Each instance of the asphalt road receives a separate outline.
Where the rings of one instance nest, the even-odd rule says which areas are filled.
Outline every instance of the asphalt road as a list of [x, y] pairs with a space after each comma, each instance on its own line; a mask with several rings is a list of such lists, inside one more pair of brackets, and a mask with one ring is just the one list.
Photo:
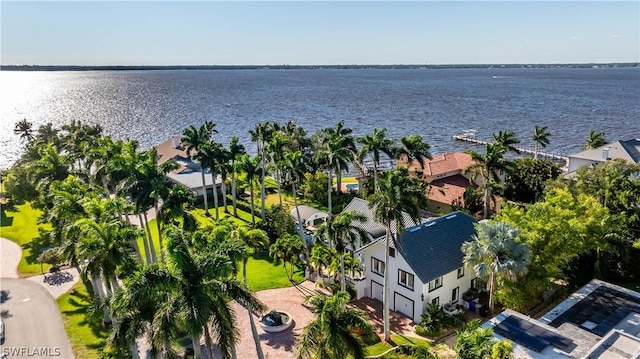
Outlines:
[[0, 313], [5, 323], [5, 341], [0, 347], [0, 353], [6, 353], [8, 358], [56, 358], [61, 359], [73, 358], [71, 349], [58, 308], [51, 294], [39, 284], [27, 280], [3, 278], [0, 281]]

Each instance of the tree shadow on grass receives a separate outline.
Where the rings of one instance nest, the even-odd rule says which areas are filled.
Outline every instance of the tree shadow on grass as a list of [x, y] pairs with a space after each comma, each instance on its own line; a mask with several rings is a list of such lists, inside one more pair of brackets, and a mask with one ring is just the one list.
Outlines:
[[6, 209], [4, 205], [3, 204], [0, 208], [0, 227], [8, 227], [12, 226], [14, 217], [8, 217], [6, 214]]
[[101, 311], [93, 301], [89, 294], [75, 290], [74, 290], [68, 295], [67, 302], [72, 308], [68, 310], [61, 310], [62, 314], [69, 317], [74, 316], [81, 316], [82, 320], [77, 322], [77, 326], [82, 327], [87, 326], [92, 333], [94, 337], [100, 340], [100, 343], [94, 344], [85, 344], [86, 347], [94, 349], [103, 348], [109, 335], [109, 330], [103, 326]]
[[25, 257], [26, 262], [30, 264], [34, 264], [38, 263], [37, 259], [40, 254], [44, 251], [52, 247], [52, 244], [49, 236], [49, 232], [39, 227], [39, 236], [34, 238], [27, 243], [22, 244], [22, 248], [24, 249], [23, 254], [28, 253]]

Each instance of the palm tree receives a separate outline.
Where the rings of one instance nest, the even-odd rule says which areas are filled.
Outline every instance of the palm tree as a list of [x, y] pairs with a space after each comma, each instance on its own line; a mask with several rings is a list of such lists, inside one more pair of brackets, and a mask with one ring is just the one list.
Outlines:
[[590, 130], [590, 132], [587, 140], [585, 144], [582, 148], [583, 150], [592, 149], [605, 145], [607, 142], [605, 138], [605, 133], [603, 132], [598, 132], [594, 130]]
[[239, 170], [245, 174], [245, 178], [247, 182], [249, 187], [250, 197], [250, 207], [251, 213], [252, 223], [255, 227], [255, 214], [254, 187], [255, 181], [259, 174], [258, 157], [251, 158], [251, 157], [245, 154], [240, 156], [237, 165]]
[[287, 173], [292, 189], [292, 193], [294, 201], [294, 207], [296, 210], [299, 234], [302, 240], [304, 245], [306, 261], [310, 258], [310, 252], [308, 244], [304, 239], [303, 230], [303, 224], [298, 205], [297, 198], [296, 184], [300, 182], [300, 178], [307, 168], [307, 163], [301, 152], [298, 149], [297, 151], [284, 153], [284, 169]]
[[368, 240], [367, 232], [358, 225], [366, 222], [367, 218], [363, 213], [351, 211], [341, 212], [335, 219], [326, 223], [319, 228], [318, 234], [326, 238], [331, 245], [335, 247], [340, 255], [341, 290], [346, 290], [346, 278], [344, 262], [345, 254], [348, 249], [355, 250], [357, 246], [365, 244]]
[[516, 137], [514, 132], [509, 130], [504, 130], [497, 133], [493, 133], [492, 135], [495, 144], [505, 149], [505, 151], [511, 151], [517, 154], [521, 153], [515, 145], [519, 144], [520, 140]]
[[283, 261], [283, 266], [286, 272], [286, 263], [290, 262], [290, 273], [287, 272], [289, 279], [293, 280], [295, 264], [299, 254], [302, 252], [304, 245], [302, 242], [302, 238], [298, 236], [289, 234], [286, 234], [282, 237], [277, 239], [275, 243], [270, 246], [269, 251], [269, 255], [276, 260], [278, 258]]
[[[233, 230], [232, 235], [233, 238], [247, 248], [252, 248], [255, 257], [260, 248], [264, 248], [269, 244], [269, 240], [265, 232], [259, 229], [248, 229], [239, 225]], [[257, 354], [258, 358], [260, 359], [264, 358], [259, 338], [255, 324], [253, 315], [250, 309], [247, 309]], [[249, 258], [247, 250], [242, 250], [242, 270], [244, 287], [247, 287], [247, 275], [246, 266]]]
[[321, 242], [316, 241], [311, 250], [311, 256], [309, 262], [314, 266], [314, 270], [317, 272], [323, 283], [324, 283], [323, 268], [327, 268], [331, 265], [333, 260], [337, 256], [336, 249], [330, 248]]
[[511, 342], [507, 340], [499, 341], [493, 337], [493, 328], [482, 328], [481, 323], [477, 318], [468, 323], [464, 330], [456, 331], [457, 338], [455, 346], [456, 356], [457, 359], [477, 359], [482, 358], [509, 359], [513, 359], [513, 348]]
[[218, 173], [220, 172], [220, 164], [227, 160], [225, 159], [224, 148], [220, 143], [214, 141], [210, 141], [201, 147], [200, 152], [201, 166], [208, 168], [212, 181], [215, 213], [214, 218], [219, 220], [219, 210], [217, 182]]
[[424, 169], [424, 159], [432, 159], [432, 155], [429, 151], [430, 145], [422, 140], [422, 136], [418, 135], [409, 135], [402, 137], [400, 141], [401, 145], [396, 152], [396, 159], [406, 158], [408, 168], [414, 160], [417, 160], [421, 169]]
[[359, 153], [359, 160], [362, 162], [366, 156], [371, 155], [373, 160], [374, 170], [374, 189], [377, 189], [378, 175], [378, 166], [380, 162], [380, 153], [386, 154], [390, 158], [394, 158], [395, 148], [394, 141], [386, 138], [387, 129], [380, 130], [376, 128], [374, 128], [373, 134], [367, 134], [362, 137], [358, 138], [358, 142], [362, 144]]
[[538, 147], [546, 147], [549, 143], [549, 138], [550, 134], [547, 130], [547, 126], [541, 126], [535, 125], [534, 133], [531, 135], [531, 139], [535, 142], [534, 155], [534, 159], [538, 159]]
[[[198, 129], [191, 125], [184, 130], [181, 140], [182, 144], [186, 147], [186, 154], [196, 161], [200, 162], [203, 194], [204, 198], [205, 213], [208, 213], [208, 203], [206, 185], [204, 173], [205, 171], [205, 167], [202, 163], [202, 158], [200, 151], [203, 146], [210, 141], [212, 135], [219, 132], [215, 128], [215, 124], [209, 121], [205, 121], [205, 123]], [[214, 183], [214, 191], [215, 189], [215, 181]]]
[[169, 192], [164, 200], [160, 209], [161, 218], [164, 225], [170, 224], [177, 225], [182, 224], [182, 228], [189, 231], [194, 231], [197, 227], [197, 221], [195, 217], [187, 208], [189, 206], [193, 204], [195, 199], [192, 193], [184, 186], [180, 184], [175, 184], [170, 187]]
[[[133, 250], [131, 243], [138, 238], [137, 230], [129, 225], [125, 225], [119, 218], [100, 222], [93, 219], [84, 218], [77, 221], [75, 225], [82, 237], [77, 246], [77, 257], [84, 259], [84, 270], [93, 276], [92, 283], [98, 295], [102, 294], [101, 285], [97, 283], [100, 279], [107, 289], [107, 296], [111, 296], [113, 292], [119, 285], [116, 273], [119, 268], [132, 268], [134, 264]], [[104, 306], [105, 322], [111, 321], [107, 306]], [[106, 299], [101, 298], [104, 305]]]
[[472, 241], [462, 244], [462, 250], [465, 255], [464, 260], [465, 265], [472, 265], [479, 278], [488, 279], [489, 291], [489, 306], [492, 313], [494, 309], [494, 295], [498, 280], [516, 281], [517, 277], [527, 273], [527, 267], [531, 260], [531, 254], [527, 244], [517, 242], [520, 232], [517, 228], [513, 228], [510, 224], [503, 222], [482, 222], [475, 225], [477, 235], [472, 236]]
[[265, 206], [266, 204], [265, 175], [265, 151], [266, 143], [270, 141], [273, 130], [274, 124], [269, 121], [264, 121], [266, 122], [256, 124], [255, 129], [250, 131], [251, 139], [254, 142], [256, 142], [257, 150], [260, 155], [261, 163], [261, 203], [262, 208], [261, 217], [263, 221], [265, 220], [266, 210]]
[[211, 353], [210, 342], [211, 334], [216, 334], [218, 347], [223, 358], [230, 358], [237, 338], [235, 315], [231, 306], [232, 299], [252, 311], [263, 312], [264, 306], [244, 286], [233, 277], [234, 267], [230, 258], [220, 250], [220, 244], [210, 241], [206, 251], [201, 248], [197, 251], [190, 249], [192, 238], [202, 234], [196, 233], [192, 235], [176, 227], [168, 227], [165, 233], [167, 238], [166, 253], [166, 267], [160, 267], [154, 271], [149, 271], [143, 276], [135, 276], [129, 281], [125, 282], [125, 293], [118, 307], [136, 309], [139, 302], [146, 303], [145, 296], [164, 299], [153, 315], [152, 328], [156, 329], [165, 322], [188, 333], [192, 339], [196, 358], [201, 358], [200, 339], [205, 334], [207, 348]]
[[484, 218], [488, 218], [490, 201], [494, 190], [499, 189], [502, 178], [504, 172], [510, 170], [512, 166], [511, 162], [505, 159], [504, 156], [506, 149], [501, 145], [490, 143], [486, 143], [486, 154], [484, 155], [474, 151], [468, 151], [474, 163], [466, 169], [465, 172], [469, 171], [473, 172], [472, 181], [475, 181], [479, 174], [482, 178], [482, 182], [481, 187], [484, 194]]
[[363, 341], [363, 337], [369, 339], [376, 335], [365, 313], [361, 310], [347, 305], [350, 297], [347, 292], [341, 291], [330, 297], [320, 295], [308, 297], [304, 300], [313, 306], [316, 317], [304, 329], [296, 345], [295, 352], [295, 358], [302, 359], [322, 358], [331, 359], [340, 359], [350, 357], [356, 359], [366, 359], [366, 347]]
[[335, 171], [337, 184], [337, 194], [341, 193], [341, 184], [342, 172], [348, 169], [348, 164], [354, 160], [356, 152], [355, 139], [352, 133], [352, 128], [344, 128], [344, 121], [339, 121], [335, 128], [326, 128], [320, 131], [321, 137], [318, 150], [316, 154], [318, 161], [325, 164], [328, 172], [328, 183], [327, 187], [328, 195], [328, 208], [329, 220], [331, 220], [332, 214], [332, 193], [333, 189], [332, 182], [332, 171]]
[[233, 136], [229, 145], [229, 152], [231, 163], [231, 175], [232, 195], [233, 215], [238, 218], [237, 207], [236, 179], [236, 168], [235, 164], [239, 156], [246, 154], [246, 150], [244, 145], [240, 144], [238, 136]]
[[[416, 225], [420, 219], [419, 210], [426, 200], [424, 188], [421, 187], [417, 179], [410, 177], [407, 169], [403, 168], [385, 172], [381, 175], [380, 182], [376, 191], [373, 196], [369, 206], [373, 209], [376, 220], [383, 224], [386, 228], [385, 251], [384, 286], [383, 302], [384, 306], [384, 326], [385, 340], [390, 341], [389, 309], [390, 305], [390, 293], [389, 282], [390, 278], [389, 267], [389, 250], [391, 242], [396, 243], [396, 238], [404, 231], [405, 227], [403, 216], [403, 212], [409, 215]], [[392, 226], [396, 227], [392, 231]]]
[[19, 135], [21, 139], [27, 142], [29, 142], [34, 139], [33, 128], [33, 123], [29, 122], [25, 117], [25, 119], [18, 121], [15, 125], [14, 130], [14, 134]]
[[275, 176], [278, 194], [279, 201], [279, 205], [283, 207], [282, 197], [282, 193], [281, 186], [283, 178], [282, 173], [282, 168], [284, 165], [284, 153], [288, 150], [289, 146], [289, 141], [285, 134], [278, 131], [273, 134], [271, 139], [267, 146], [267, 151], [269, 152], [273, 166], [275, 169]]

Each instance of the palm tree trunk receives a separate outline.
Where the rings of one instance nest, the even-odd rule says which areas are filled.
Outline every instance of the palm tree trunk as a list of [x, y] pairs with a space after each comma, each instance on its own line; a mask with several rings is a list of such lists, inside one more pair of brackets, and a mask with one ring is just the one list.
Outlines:
[[330, 168], [329, 167], [328, 174], [328, 183], [327, 187], [328, 197], [328, 212], [329, 218], [328, 216], [328, 221], [331, 221], [332, 217], [332, 172]]
[[261, 205], [262, 213], [261, 217], [263, 221], [265, 220], [266, 210], [265, 203], [266, 199], [265, 186], [265, 168], [264, 143], [262, 143], [261, 150], [261, 160], [262, 164], [261, 169]]
[[130, 349], [132, 357], [132, 359], [140, 359], [138, 348], [136, 343], [134, 339], [130, 344]]
[[224, 212], [226, 213], [230, 213], [229, 212], [227, 208], [227, 200], [226, 193], [227, 195], [226, 188], [226, 182], [224, 178], [223, 178], [221, 183], [221, 187], [223, 199]]
[[158, 202], [156, 199], [154, 202], [154, 207], [156, 215], [156, 224], [158, 232], [159, 245], [160, 253], [160, 258], [162, 262], [164, 257], [162, 248], [163, 248], [162, 230], [161, 226], [162, 222], [162, 214], [160, 210], [159, 209]]
[[374, 193], [377, 189], [378, 175], [377, 166], [377, 162], [375, 161], [373, 162], [374, 166]]
[[489, 287], [490, 285], [489, 292], [489, 305], [490, 315], [493, 315], [494, 309], [494, 299], [495, 283], [496, 279], [495, 274], [492, 270], [492, 272], [490, 276], [490, 280]]
[[201, 169], [202, 187], [203, 191], [204, 203], [205, 214], [208, 214], [208, 202], [206, 185], [204, 173], [204, 169], [201, 165]]
[[232, 171], [231, 176], [232, 176], [231, 180], [232, 194], [233, 216], [238, 217], [237, 208], [237, 198], [236, 187], [236, 183], [235, 168], [233, 160], [232, 163]]
[[211, 338], [211, 334], [209, 329], [209, 325], [208, 324], [204, 326], [205, 345], [207, 352], [207, 358], [214, 358], [213, 352], [212, 347], [213, 349], [213, 346]]
[[255, 208], [254, 198], [254, 194], [253, 183], [250, 183], [250, 207], [252, 222], [252, 223], [255, 227], [256, 222], [255, 221], [255, 211], [254, 206]]
[[[151, 263], [150, 251], [148, 245], [146, 232], [143, 229], [143, 244], [145, 251], [145, 255], [146, 263]], [[138, 213], [138, 217], [140, 224], [140, 226], [144, 226], [144, 224], [143, 219], [140, 213]]]
[[101, 305], [103, 310], [103, 318], [104, 316], [103, 323], [111, 323], [111, 319], [108, 308], [106, 304], [106, 300], [104, 290], [103, 284], [101, 278], [96, 274], [91, 273], [91, 279], [92, 285], [94, 292], [94, 294], [98, 296]]
[[146, 212], [143, 212], [144, 225], [148, 234], [149, 245], [149, 249], [151, 257], [152, 262], [157, 262], [157, 257], [154, 244], [153, 245], [153, 240]]
[[484, 211], [483, 215], [484, 219], [488, 219], [489, 213], [490, 194], [489, 187], [488, 178], [485, 178], [485, 184], [484, 203]]
[[344, 291], [346, 290], [346, 277], [344, 260], [344, 256], [345, 254], [343, 249], [341, 256], [341, 261], [340, 266], [341, 264], [341, 290]]
[[279, 169], [276, 168], [276, 174], [275, 172], [276, 177], [277, 191], [278, 192], [279, 204], [282, 208], [283, 205], [282, 200], [282, 196], [280, 178], [280, 173]]
[[[297, 201], [297, 195], [295, 182], [292, 183], [292, 188], [294, 201], [294, 205], [296, 209], [296, 212], [299, 226], [299, 234], [303, 242], [304, 247], [305, 251], [305, 261], [308, 265], [308, 262], [310, 258], [309, 248], [308, 244], [304, 238], [303, 231], [302, 227], [303, 225]], [[293, 267], [292, 269], [292, 274], [293, 272]], [[292, 277], [293, 279], [293, 274]]]
[[538, 158], [538, 142], [535, 142], [534, 155], [534, 160], [537, 160]]
[[219, 219], [218, 206], [218, 197], [216, 181], [217, 174], [212, 169], [211, 174], [213, 186], [214, 205], [215, 211], [215, 217], [214, 217], [216, 220]]
[[384, 332], [384, 337], [386, 342], [390, 342], [390, 317], [389, 319], [390, 311], [390, 304], [389, 271], [389, 250], [391, 238], [391, 234], [390, 223], [387, 223], [387, 230], [385, 242], [385, 258], [384, 281], [383, 304]]
[[[251, 327], [252, 334], [254, 341], [256, 349], [257, 359], [264, 359], [264, 355], [261, 347], [259, 335], [257, 331], [257, 327], [256, 327], [253, 315], [250, 309], [248, 307], [247, 310]], [[246, 288], [247, 284], [246, 265], [246, 260], [243, 263], [243, 280]]]
[[339, 163], [338, 163], [336, 172], [337, 188], [337, 194], [341, 194], [342, 193], [341, 188], [341, 167]]
[[194, 359], [199, 359], [202, 357], [201, 354], [200, 340], [199, 336], [193, 335], [192, 336], [192, 342], [194, 349]]

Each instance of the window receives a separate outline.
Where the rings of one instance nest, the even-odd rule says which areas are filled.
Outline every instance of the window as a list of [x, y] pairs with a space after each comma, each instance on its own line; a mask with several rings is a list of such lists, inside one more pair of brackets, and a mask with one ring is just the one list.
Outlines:
[[439, 297], [435, 297], [431, 302], [435, 304], [435, 305], [439, 305]]
[[395, 248], [390, 247], [389, 250], [389, 256], [391, 257], [395, 257], [395, 252], [396, 252]]
[[413, 275], [402, 270], [398, 270], [398, 284], [409, 289], [413, 290], [414, 288], [414, 275]]
[[471, 281], [471, 288], [478, 289], [477, 284], [477, 278], [473, 278]]
[[460, 278], [464, 276], [464, 267], [460, 267], [459, 269], [458, 267], [457, 274], [457, 278]]
[[372, 257], [372, 265], [371, 270], [372, 272], [382, 276], [384, 276], [385, 264], [384, 262]]
[[451, 304], [452, 303], [457, 303], [459, 298], [459, 287], [457, 287], [452, 290]]
[[442, 279], [444, 278], [440, 277], [434, 280], [430, 282], [429, 281], [428, 288], [429, 292], [430, 292], [439, 288], [442, 287], [443, 282]]

